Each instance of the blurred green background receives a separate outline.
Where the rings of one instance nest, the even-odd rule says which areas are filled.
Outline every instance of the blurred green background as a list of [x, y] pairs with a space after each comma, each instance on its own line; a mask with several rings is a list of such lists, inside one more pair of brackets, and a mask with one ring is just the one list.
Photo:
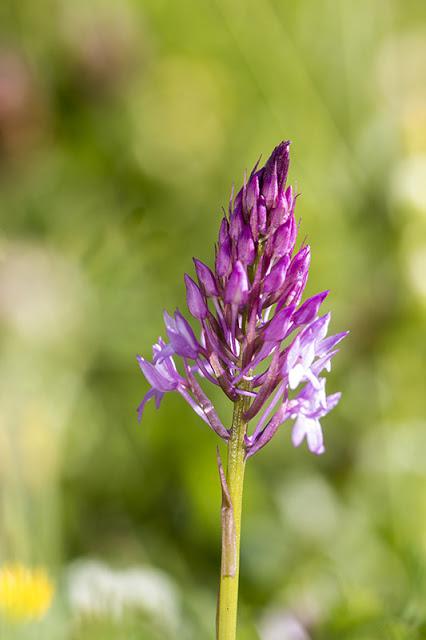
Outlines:
[[[3, 625], [2, 637], [84, 640], [213, 639], [219, 559], [220, 496], [215, 457], [216, 438], [177, 396], [169, 395], [158, 413], [151, 404], [139, 426], [135, 410], [147, 388], [134, 356], [147, 355], [163, 327], [161, 310], [184, 306], [183, 272], [192, 270], [192, 255], [211, 263], [222, 206], [227, 204], [232, 185], [283, 138], [292, 139], [291, 181], [301, 194], [296, 208], [313, 253], [308, 293], [331, 288], [326, 310], [333, 309], [333, 331], [352, 330], [329, 376], [328, 390], [343, 390], [341, 405], [323, 421], [328, 452], [319, 458], [291, 446], [288, 427], [247, 466], [243, 527], [240, 623], [240, 640], [416, 640], [426, 638], [426, 449], [425, 411], [426, 209], [426, 14], [423, 0], [343, 1], [224, 0], [138, 1], [1, 0], [0, 15], [0, 564], [14, 561], [46, 567], [55, 580], [56, 594], [50, 613], [40, 623]], [[225, 421], [231, 407], [216, 393], [214, 398]]]

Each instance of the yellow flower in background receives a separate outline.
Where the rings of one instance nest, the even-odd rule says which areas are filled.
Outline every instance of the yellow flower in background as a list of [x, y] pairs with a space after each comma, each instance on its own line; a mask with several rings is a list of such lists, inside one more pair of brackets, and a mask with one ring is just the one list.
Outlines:
[[0, 615], [15, 621], [22, 621], [39, 620], [44, 616], [51, 604], [54, 590], [52, 582], [44, 569], [40, 568], [32, 569], [19, 564], [5, 565], [0, 568]]

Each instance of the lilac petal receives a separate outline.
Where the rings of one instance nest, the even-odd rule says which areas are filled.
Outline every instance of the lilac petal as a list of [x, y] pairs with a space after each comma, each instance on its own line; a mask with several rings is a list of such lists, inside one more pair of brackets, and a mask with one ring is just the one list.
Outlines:
[[219, 232], [219, 244], [223, 244], [227, 238], [228, 240], [229, 238], [229, 225], [228, 221], [226, 217], [225, 216], [222, 220]]
[[157, 349], [153, 349], [153, 364], [160, 364], [164, 361], [170, 359], [170, 357], [174, 355], [175, 352], [171, 344], [165, 344], [163, 348]]
[[286, 190], [285, 193], [286, 198], [288, 203], [288, 206], [290, 210], [293, 209], [294, 205], [295, 199], [293, 195], [293, 189], [291, 185], [289, 185]]
[[327, 396], [326, 402], [327, 406], [327, 413], [329, 412], [336, 407], [341, 398], [342, 394], [338, 392], [331, 395]]
[[313, 363], [311, 368], [314, 375], [318, 377], [323, 370], [325, 369], [330, 372], [331, 366], [331, 360], [338, 352], [338, 348], [324, 355], [319, 358]]
[[331, 313], [328, 313], [318, 318], [312, 322], [301, 332], [300, 337], [302, 347], [307, 345], [308, 343], [317, 342], [321, 341], [326, 335], [331, 317]]
[[288, 255], [284, 255], [273, 267], [270, 273], [266, 276], [263, 289], [265, 293], [269, 293], [274, 292], [280, 290], [285, 281], [287, 270], [289, 266], [290, 259]]
[[307, 431], [306, 424], [306, 418], [300, 414], [297, 418], [292, 430], [292, 442], [295, 447], [299, 447], [305, 437]]
[[317, 354], [322, 355], [330, 350], [348, 335], [349, 331], [345, 331], [332, 336], [331, 336], [320, 341], [317, 347]]
[[164, 396], [164, 394], [159, 392], [156, 392], [154, 397], [155, 405], [155, 406], [157, 410], [160, 408], [161, 402]]
[[171, 380], [167, 378], [159, 372], [156, 366], [147, 361], [143, 357], [139, 356], [137, 358], [140, 367], [145, 377], [150, 385], [156, 390], [161, 392], [165, 392], [170, 391], [176, 389], [178, 382], [175, 380]]
[[284, 224], [288, 217], [289, 213], [287, 200], [283, 191], [281, 191], [278, 196], [275, 206], [271, 211], [270, 216], [270, 226], [271, 232], [276, 229], [280, 228], [280, 225]]
[[237, 242], [241, 234], [244, 225], [244, 221], [241, 209], [234, 209], [234, 210], [230, 217], [229, 229], [229, 233], [231, 238], [234, 242]]
[[247, 186], [246, 193], [246, 207], [249, 214], [257, 203], [260, 191], [259, 190], [259, 178], [257, 174], [252, 174]]
[[309, 270], [310, 260], [310, 254], [309, 245], [301, 249], [293, 258], [288, 269], [287, 276], [288, 290], [294, 288], [298, 283], [303, 282], [306, 278]]
[[313, 453], [317, 455], [323, 454], [325, 450], [323, 442], [323, 436], [321, 426], [318, 420], [306, 420], [309, 424], [307, 428], [306, 435], [309, 450]]
[[190, 313], [197, 319], [201, 320], [207, 317], [208, 313], [208, 308], [204, 299], [198, 287], [189, 275], [186, 274], [184, 275], [187, 295], [187, 303]]
[[236, 305], [240, 305], [245, 303], [247, 299], [249, 288], [249, 283], [246, 271], [242, 263], [238, 260], [234, 265], [233, 269], [225, 289], [224, 298], [225, 303]]
[[275, 232], [273, 240], [273, 247], [275, 256], [279, 257], [293, 251], [297, 233], [296, 223], [293, 215], [292, 214], [285, 223], [278, 227], [278, 228]]
[[253, 239], [256, 243], [258, 240], [259, 234], [259, 230], [258, 209], [257, 204], [255, 204], [251, 210], [249, 221], [250, 227], [252, 234]]
[[[166, 378], [180, 382], [181, 378], [178, 373], [173, 358], [169, 356], [163, 359], [162, 362], [155, 363], [157, 366], [157, 368]], [[165, 349], [163, 349], [164, 354]]]
[[277, 312], [265, 328], [262, 334], [263, 339], [268, 342], [278, 342], [284, 339], [287, 334], [290, 325], [292, 321], [292, 315], [294, 311], [294, 305], [291, 305]]
[[310, 261], [310, 245], [306, 245], [302, 247], [292, 260], [288, 269], [288, 277], [289, 281], [295, 281], [303, 279], [309, 269]]
[[197, 354], [199, 350], [199, 344], [190, 325], [178, 309], [175, 313], [176, 330], [186, 341], [188, 345], [190, 345]]
[[[154, 389], [150, 389], [145, 395], [142, 401], [138, 407], [137, 410], [138, 421], [140, 422], [142, 418], [145, 405], [152, 397], [156, 396], [156, 392]], [[157, 408], [159, 408], [158, 405]]]
[[292, 434], [292, 441], [294, 446], [298, 448], [306, 436], [309, 450], [318, 455], [322, 454], [325, 450], [323, 442], [323, 436], [321, 426], [318, 420], [305, 417], [303, 415], [299, 415], [293, 427]]
[[216, 280], [214, 275], [210, 268], [201, 261], [196, 258], [193, 258], [198, 279], [202, 290], [207, 297], [215, 297], [219, 296], [219, 292], [217, 286]]
[[[166, 312], [164, 312], [164, 318], [167, 332], [173, 351], [180, 356], [195, 359], [200, 351], [200, 346], [197, 341], [190, 325], [180, 313], [179, 311], [176, 311], [174, 319]], [[163, 351], [161, 359], [164, 360], [164, 349]], [[160, 358], [156, 358], [159, 362]]]
[[300, 335], [297, 335], [289, 347], [287, 352], [286, 359], [286, 363], [287, 371], [291, 369], [295, 364], [299, 356], [300, 352]]
[[231, 271], [232, 267], [232, 254], [231, 241], [228, 235], [222, 242], [220, 242], [216, 258], [215, 267], [217, 276], [221, 278], [223, 277], [227, 277]]
[[315, 295], [304, 302], [298, 310], [294, 314], [293, 318], [295, 325], [301, 325], [306, 324], [311, 322], [315, 319], [319, 309], [322, 303], [327, 296], [330, 291], [327, 290], [323, 292]]
[[284, 289], [280, 292], [278, 300], [280, 300], [278, 307], [281, 308], [290, 304], [299, 304], [308, 279], [309, 273], [307, 269], [306, 272], [295, 279], [287, 276], [286, 283]]
[[168, 334], [170, 341], [171, 346], [176, 354], [183, 357], [194, 359], [198, 356], [198, 351], [193, 349], [183, 337], [178, 333], [172, 331], [168, 331]]
[[326, 406], [325, 397], [325, 379], [321, 377], [319, 386], [315, 387], [309, 382], [301, 391], [298, 395], [297, 399], [302, 401], [306, 405], [314, 407], [321, 406]]
[[255, 247], [251, 230], [249, 225], [244, 225], [240, 235], [238, 239], [238, 246], [237, 250], [239, 259], [243, 264], [247, 265], [251, 265], [254, 261], [256, 256]]
[[288, 375], [289, 379], [289, 385], [292, 390], [296, 389], [306, 374], [306, 368], [300, 363], [298, 363], [291, 368]]
[[255, 398], [257, 394], [255, 392], [242, 389], [236, 388], [235, 393], [240, 396], [244, 396], [252, 398]]

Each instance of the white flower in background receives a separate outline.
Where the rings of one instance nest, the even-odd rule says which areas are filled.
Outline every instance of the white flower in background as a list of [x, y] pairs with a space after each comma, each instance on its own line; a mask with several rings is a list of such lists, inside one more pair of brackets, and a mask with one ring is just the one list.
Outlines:
[[69, 262], [53, 251], [40, 246], [24, 244], [3, 244], [0, 249], [0, 319], [16, 333], [26, 338], [43, 342], [65, 339], [80, 326], [87, 298], [87, 285], [77, 265]]
[[261, 619], [258, 625], [258, 631], [261, 640], [310, 640], [310, 637], [298, 619], [290, 611], [283, 609], [279, 609], [266, 612]]
[[165, 573], [157, 569], [146, 567], [135, 567], [124, 570], [115, 570], [98, 561], [78, 561], [70, 567], [68, 577], [68, 590], [71, 607], [74, 613], [82, 615], [89, 615], [93, 614], [120, 617], [126, 609], [137, 609], [143, 611], [157, 619], [170, 628], [177, 628], [179, 620], [179, 599], [177, 589], [171, 578]]

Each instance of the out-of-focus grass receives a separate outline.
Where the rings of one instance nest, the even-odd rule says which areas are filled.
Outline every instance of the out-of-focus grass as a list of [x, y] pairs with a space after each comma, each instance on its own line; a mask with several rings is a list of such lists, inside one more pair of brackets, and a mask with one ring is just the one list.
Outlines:
[[[222, 0], [164, 3], [157, 0], [89, 3], [3, 1], [0, 8], [0, 515], [0, 560], [46, 565], [57, 578], [58, 590], [51, 612], [39, 626], [8, 628], [5, 637], [55, 639], [166, 638], [168, 632], [142, 602], [114, 620], [107, 614], [84, 617], [71, 602], [68, 567], [76, 558], [99, 559], [112, 567], [155, 567], [163, 570], [177, 589], [178, 628], [171, 637], [212, 638], [219, 549], [219, 494], [214, 449], [216, 440], [177, 397], [166, 398], [160, 413], [149, 407], [141, 427], [136, 423], [136, 408], [146, 388], [135, 361], [136, 352], [146, 354], [162, 328], [161, 309], [184, 305], [182, 273], [191, 270], [192, 254], [210, 263], [222, 205], [226, 205], [232, 185], [282, 138], [292, 138], [291, 180], [301, 194], [297, 208], [312, 247], [312, 269], [307, 294], [329, 287], [334, 330], [352, 330], [329, 378], [330, 390], [343, 390], [343, 401], [324, 422], [327, 452], [320, 460], [291, 447], [287, 428], [248, 466], [242, 549], [241, 638], [308, 637], [317, 640], [419, 639], [425, 636], [426, 550], [424, 343], [425, 315], [425, 209], [426, 126], [424, 6], [420, 1], [330, 3]], [[214, 398], [225, 421], [230, 407], [216, 394]]]

